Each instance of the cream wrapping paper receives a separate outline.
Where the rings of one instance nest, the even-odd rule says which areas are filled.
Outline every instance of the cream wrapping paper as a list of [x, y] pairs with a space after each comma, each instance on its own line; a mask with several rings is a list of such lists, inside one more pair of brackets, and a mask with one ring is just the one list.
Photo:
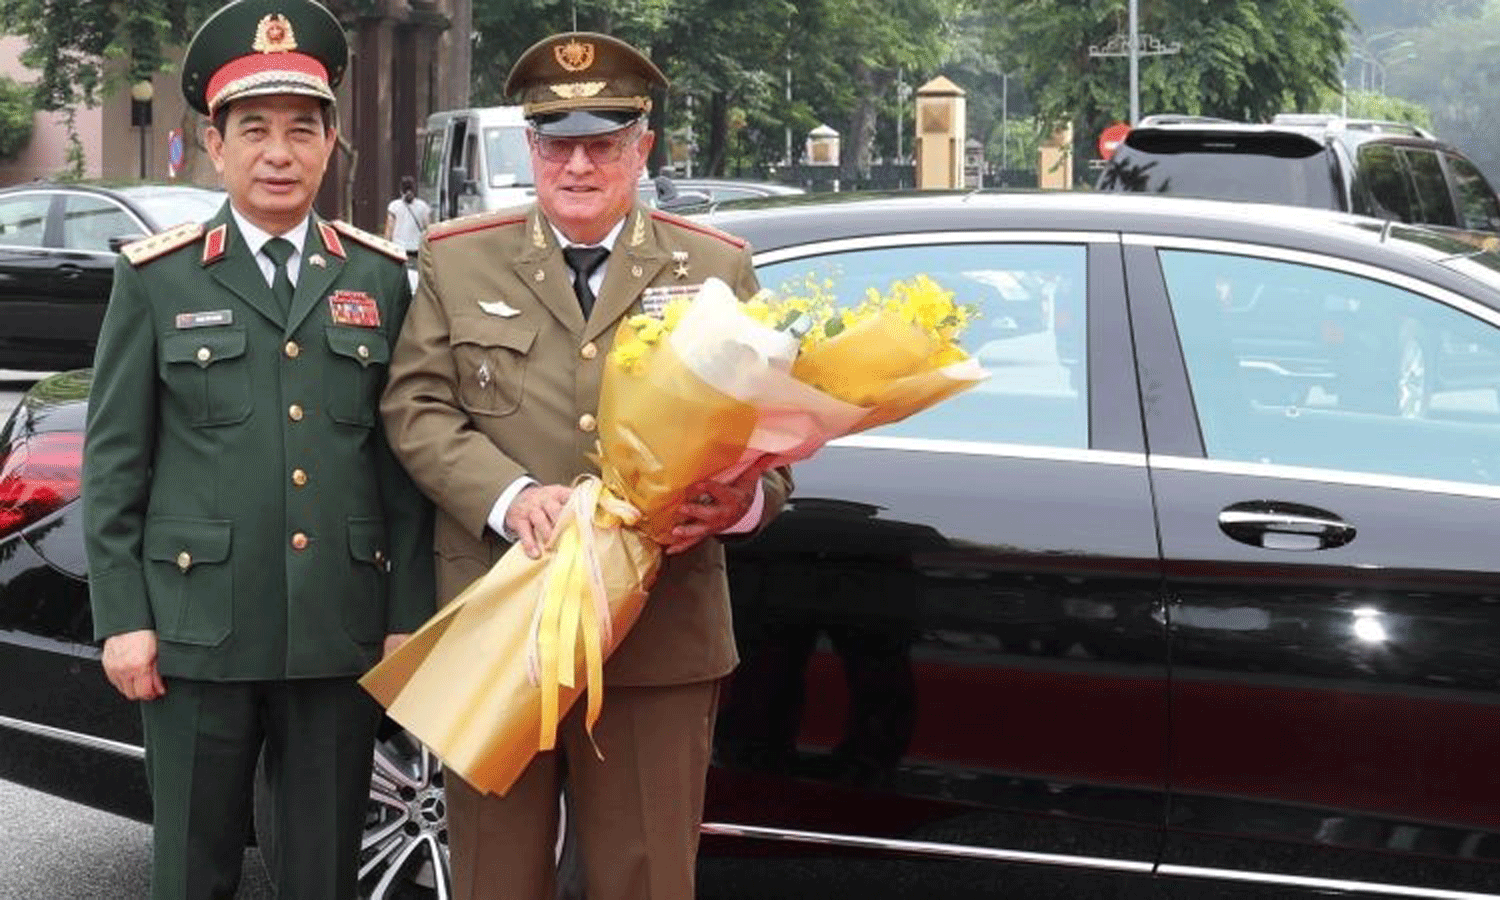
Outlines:
[[[632, 368], [607, 362], [599, 404], [600, 477], [583, 476], [576, 485], [563, 518], [541, 560], [531, 560], [516, 546], [360, 681], [396, 720], [477, 790], [504, 795], [536, 754], [554, 747], [557, 724], [581, 695], [587, 695], [586, 726], [591, 733], [604, 704], [603, 662], [640, 615], [688, 487], [704, 479], [732, 481], [753, 466], [760, 470], [805, 459], [833, 438], [904, 417], [977, 383], [985, 374], [972, 360], [928, 372], [933, 346], [921, 330], [895, 319], [876, 329], [852, 329], [821, 344], [804, 366], [803, 378], [816, 377], [823, 391], [796, 376], [798, 341], [751, 318], [724, 282], [709, 278], [671, 334]], [[635, 336], [628, 320], [616, 336], [616, 347]]]

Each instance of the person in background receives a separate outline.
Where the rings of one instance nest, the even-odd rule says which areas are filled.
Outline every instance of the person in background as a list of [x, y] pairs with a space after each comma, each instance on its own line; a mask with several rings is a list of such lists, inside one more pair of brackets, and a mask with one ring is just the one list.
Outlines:
[[[396, 349], [383, 409], [394, 450], [438, 507], [436, 543], [440, 600], [451, 601], [516, 542], [535, 559], [552, 534], [575, 477], [599, 471], [593, 460], [599, 391], [613, 334], [620, 320], [717, 275], [746, 299], [758, 288], [745, 241], [640, 204], [636, 188], [655, 137], [647, 127], [651, 91], [665, 89], [665, 78], [635, 47], [605, 35], [579, 32], [546, 38], [521, 55], [509, 75], [505, 92], [521, 94], [538, 197], [529, 209], [481, 214], [432, 226], [424, 244], [417, 297]], [[791, 485], [789, 472], [776, 469], [731, 483], [694, 485], [641, 617], [604, 665], [608, 699], [594, 733], [602, 759], [585, 736], [581, 703], [560, 724], [558, 749], [538, 755], [505, 798], [482, 794], [453, 776], [446, 781], [454, 896], [458, 900], [554, 897], [559, 792], [566, 777], [569, 815], [589, 900], [692, 900], [698, 836], [720, 684], [737, 663], [721, 535], [753, 533], [780, 511]]]
[[97, 348], [83, 463], [83, 501], [93, 620], [105, 674], [121, 695], [140, 704], [153, 812], [152, 897], [156, 900], [233, 898], [251, 828], [252, 787], [261, 761], [271, 801], [265, 827], [278, 837], [266, 861], [281, 900], [354, 900], [379, 709], [356, 679], [432, 614], [431, 508], [389, 451], [377, 408], [393, 343], [410, 302], [402, 248], [311, 210], [335, 144], [334, 93], [349, 60], [344, 29], [327, 9], [311, 0], [236, 0], [208, 17], [188, 46], [182, 70], [187, 104], [210, 119], [204, 142], [229, 197], [210, 222], [186, 225], [123, 247]]
[[404, 247], [409, 257], [416, 258], [421, 239], [431, 222], [431, 207], [416, 194], [415, 183], [411, 176], [403, 176], [400, 181], [402, 195], [388, 203], [384, 237]]

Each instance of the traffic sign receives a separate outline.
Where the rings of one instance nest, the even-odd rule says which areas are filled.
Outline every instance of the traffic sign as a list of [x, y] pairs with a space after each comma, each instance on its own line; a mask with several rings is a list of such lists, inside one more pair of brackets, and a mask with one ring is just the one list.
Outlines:
[[1098, 140], [1098, 149], [1101, 156], [1106, 160], [1110, 159], [1115, 150], [1130, 131], [1130, 126], [1123, 122], [1116, 122], [1103, 129]]

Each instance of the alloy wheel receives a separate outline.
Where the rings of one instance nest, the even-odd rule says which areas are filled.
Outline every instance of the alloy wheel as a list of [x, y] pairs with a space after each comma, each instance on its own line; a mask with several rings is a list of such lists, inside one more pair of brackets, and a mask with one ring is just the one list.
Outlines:
[[363, 900], [450, 900], [448, 836], [441, 761], [404, 731], [399, 731], [376, 743], [369, 804], [361, 847], [359, 878]]

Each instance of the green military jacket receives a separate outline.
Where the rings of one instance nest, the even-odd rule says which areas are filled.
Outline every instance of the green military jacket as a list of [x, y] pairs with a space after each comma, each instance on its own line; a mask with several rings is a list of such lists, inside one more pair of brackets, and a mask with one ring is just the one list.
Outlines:
[[154, 628], [159, 642], [159, 669], [166, 676], [221, 680], [346, 676], [361, 673], [379, 657], [385, 635], [415, 630], [433, 611], [431, 508], [391, 454], [378, 411], [390, 355], [411, 298], [401, 252], [377, 237], [312, 217], [289, 316], [283, 313], [225, 205], [214, 219], [128, 246], [116, 266], [114, 285], [97, 348], [83, 465], [85, 526], [95, 636]]

